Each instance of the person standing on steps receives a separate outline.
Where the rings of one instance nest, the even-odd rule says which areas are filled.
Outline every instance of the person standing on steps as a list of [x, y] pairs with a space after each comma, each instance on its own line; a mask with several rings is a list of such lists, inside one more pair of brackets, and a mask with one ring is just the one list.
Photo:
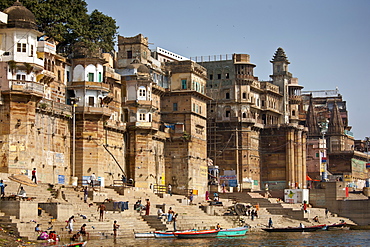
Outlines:
[[168, 195], [169, 193], [171, 197], [172, 195], [172, 188], [171, 184], [168, 184]]
[[146, 211], [145, 215], [149, 215], [150, 211], [150, 203], [149, 199], [146, 199], [146, 205], [145, 209]]
[[117, 235], [117, 230], [119, 229], [120, 225], [117, 224], [117, 221], [114, 221], [113, 228], [113, 234], [115, 238]]
[[31, 180], [34, 181], [35, 184], [37, 184], [36, 169], [37, 168], [33, 168], [32, 172], [32, 176]]
[[99, 221], [104, 221], [104, 214], [106, 210], [106, 205], [105, 207], [104, 201], [103, 203], [99, 205], [97, 211], [99, 211], [100, 214]]
[[88, 189], [86, 185], [84, 188], [84, 203], [87, 203], [88, 195]]
[[96, 178], [95, 173], [92, 173], [90, 177], [90, 183], [91, 187], [94, 187], [95, 182]]
[[67, 228], [69, 229], [69, 233], [70, 235], [73, 231], [73, 224], [75, 221], [73, 214], [68, 220], [67, 223]]

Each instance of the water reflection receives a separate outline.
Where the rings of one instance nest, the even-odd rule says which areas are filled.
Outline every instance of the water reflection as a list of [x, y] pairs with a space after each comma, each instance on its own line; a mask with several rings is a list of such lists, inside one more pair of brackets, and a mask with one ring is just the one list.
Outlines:
[[368, 246], [370, 242], [370, 231], [356, 231], [342, 230], [340, 231], [325, 231], [298, 233], [285, 233], [249, 232], [245, 237], [231, 238], [192, 239], [130, 239], [124, 238], [97, 240], [92, 240], [88, 242], [88, 247], [105, 246], [103, 247], [134, 246], [138, 246], [142, 247], [149, 246], [153, 247], [166, 246], [237, 246]]

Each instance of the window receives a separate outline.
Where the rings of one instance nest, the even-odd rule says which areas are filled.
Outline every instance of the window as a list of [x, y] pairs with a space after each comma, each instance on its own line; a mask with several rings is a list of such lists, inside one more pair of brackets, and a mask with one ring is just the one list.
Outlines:
[[295, 110], [292, 111], [292, 116], [293, 116], [297, 115], [295, 114]]
[[173, 111], [178, 111], [178, 104], [177, 103], [173, 103]]
[[242, 94], [243, 99], [246, 99], [247, 95], [245, 92], [243, 93]]
[[30, 56], [33, 57], [34, 50], [34, 46], [32, 44], [30, 47]]
[[230, 99], [230, 95], [228, 91], [226, 94], [226, 99]]
[[229, 73], [226, 73], [225, 76], [226, 79], [229, 79]]
[[141, 121], [145, 121], [146, 120], [146, 116], [145, 113], [140, 113], [139, 116], [139, 120]]
[[94, 73], [88, 73], [88, 81], [93, 82], [94, 80]]
[[262, 107], [266, 106], [265, 105], [265, 101], [263, 99], [261, 102]]
[[221, 79], [221, 74], [218, 74], [217, 77], [219, 79]]
[[61, 71], [59, 69], [57, 74], [58, 78], [58, 81], [62, 80], [61, 79]]
[[98, 80], [100, 81], [98, 82], [102, 82], [102, 73], [100, 71], [99, 73], [98, 77], [99, 76]]
[[228, 109], [226, 112], [226, 117], [229, 118], [230, 116], [230, 111]]
[[88, 101], [89, 106], [94, 106], [95, 103], [94, 100], [95, 102], [94, 97], [91, 96], [88, 98], [89, 102]]
[[17, 74], [16, 76], [17, 80], [26, 80], [26, 75]]
[[187, 89], [187, 81], [188, 80], [184, 79], [182, 81], [181, 89]]
[[213, 80], [213, 74], [210, 74], [209, 77], [210, 80]]
[[246, 118], [246, 113], [243, 113], [242, 116], [242, 118]]
[[127, 58], [130, 59], [132, 58], [132, 51], [127, 51]]
[[146, 93], [145, 88], [140, 88], [139, 91], [139, 97], [145, 97], [146, 95]]

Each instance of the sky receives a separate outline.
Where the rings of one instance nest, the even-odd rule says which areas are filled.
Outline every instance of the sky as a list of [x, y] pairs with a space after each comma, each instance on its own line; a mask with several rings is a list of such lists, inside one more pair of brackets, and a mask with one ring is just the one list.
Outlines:
[[116, 20], [119, 35], [129, 37], [142, 34], [149, 39], [150, 48], [160, 47], [189, 58], [238, 53], [249, 54], [256, 67], [253, 74], [261, 80], [268, 80], [273, 71], [270, 61], [278, 47], [283, 47], [290, 63], [289, 70], [298, 80], [304, 91], [325, 90], [333, 90], [337, 88], [347, 104], [349, 123], [355, 138], [363, 140], [370, 135], [370, 106], [370, 0], [216, 0], [85, 0], [88, 5], [89, 13], [96, 9]]

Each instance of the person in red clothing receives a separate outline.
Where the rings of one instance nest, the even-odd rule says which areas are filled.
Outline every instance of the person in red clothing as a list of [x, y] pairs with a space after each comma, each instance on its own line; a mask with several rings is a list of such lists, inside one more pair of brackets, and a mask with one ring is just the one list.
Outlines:
[[32, 173], [32, 179], [31, 180], [35, 182], [36, 185], [37, 183], [36, 172], [36, 168], [33, 168]]
[[146, 199], [146, 209], [145, 207], [146, 211], [146, 214], [144, 215], [149, 215], [150, 209], [150, 203], [149, 199]]

